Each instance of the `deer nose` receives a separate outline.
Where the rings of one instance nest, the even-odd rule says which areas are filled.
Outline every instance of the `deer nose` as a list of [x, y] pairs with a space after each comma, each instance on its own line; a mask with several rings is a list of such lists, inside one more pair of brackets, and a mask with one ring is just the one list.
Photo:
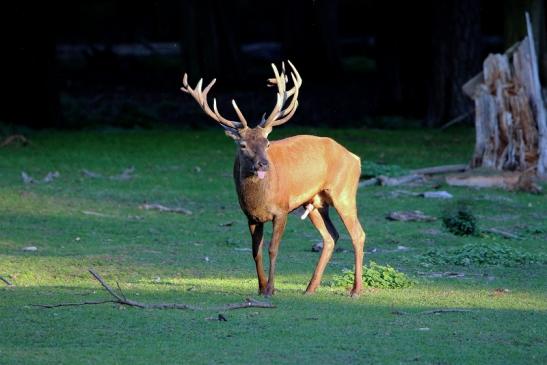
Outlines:
[[257, 169], [267, 169], [269, 164], [267, 160], [259, 160], [257, 163]]

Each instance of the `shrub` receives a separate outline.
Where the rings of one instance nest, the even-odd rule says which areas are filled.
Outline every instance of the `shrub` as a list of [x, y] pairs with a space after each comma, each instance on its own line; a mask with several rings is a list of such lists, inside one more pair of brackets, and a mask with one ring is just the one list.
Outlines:
[[447, 209], [443, 212], [442, 219], [444, 225], [448, 231], [456, 235], [462, 236], [471, 235], [477, 235], [479, 231], [478, 229], [476, 217], [472, 214], [469, 208], [465, 205], [459, 203], [455, 206]]
[[433, 250], [426, 253], [422, 258], [423, 262], [431, 264], [449, 264], [462, 266], [477, 265], [498, 265], [510, 267], [513, 266], [522, 266], [532, 264], [543, 264], [547, 262], [546, 257], [542, 255], [534, 255], [511, 247], [503, 244], [495, 243], [487, 244], [468, 244], [460, 248], [447, 251]]
[[[398, 271], [389, 265], [383, 266], [371, 261], [369, 267], [363, 266], [363, 287], [384, 288], [394, 289], [397, 288], [404, 288], [412, 286], [415, 283], [405, 274]], [[347, 269], [343, 269], [342, 274], [334, 276], [331, 286], [340, 287], [348, 287], [353, 285], [354, 281], [354, 271]]]

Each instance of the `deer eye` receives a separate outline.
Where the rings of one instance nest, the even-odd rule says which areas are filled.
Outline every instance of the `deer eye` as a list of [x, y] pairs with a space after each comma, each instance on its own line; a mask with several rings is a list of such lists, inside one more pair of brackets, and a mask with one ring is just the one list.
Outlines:
[[244, 142], [241, 142], [239, 146], [240, 146], [241, 149], [245, 149], [247, 146], [248, 145]]
[[269, 148], [270, 147], [270, 143], [268, 140], [267, 145], [266, 147]]

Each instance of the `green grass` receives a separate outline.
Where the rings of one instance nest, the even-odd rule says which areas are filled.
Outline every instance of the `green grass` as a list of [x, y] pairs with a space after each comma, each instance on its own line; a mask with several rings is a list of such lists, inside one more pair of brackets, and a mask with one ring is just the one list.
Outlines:
[[[213, 311], [144, 310], [108, 304], [82, 307], [39, 309], [29, 304], [96, 300], [108, 297], [86, 271], [92, 266], [113, 284], [117, 280], [128, 297], [145, 302], [181, 302], [205, 307], [237, 302], [256, 295], [256, 279], [251, 253], [240, 249], [250, 248], [249, 234], [235, 194], [231, 174], [235, 146], [219, 129], [200, 131], [169, 131], [37, 132], [30, 135], [32, 146], [0, 148], [0, 273], [17, 284], [13, 289], [0, 283], [0, 364], [111, 364], [210, 363], [214, 364], [297, 363], [539, 364], [547, 362], [547, 324], [546, 265], [537, 264], [512, 267], [494, 266], [453, 266], [423, 262], [422, 255], [432, 249], [453, 250], [472, 244], [502, 243], [534, 255], [544, 254], [547, 237], [547, 201], [546, 197], [498, 190], [480, 190], [441, 186], [469, 205], [481, 229], [494, 227], [516, 233], [522, 240], [507, 240], [491, 234], [461, 237], [445, 232], [440, 219], [432, 223], [387, 222], [384, 215], [394, 210], [419, 210], [439, 218], [449, 202], [395, 194], [401, 188], [369, 187], [358, 190], [359, 213], [367, 234], [367, 249], [366, 260], [392, 266], [417, 282], [412, 287], [401, 289], [367, 289], [359, 299], [349, 298], [344, 288], [325, 285], [353, 264], [351, 244], [339, 220], [334, 220], [342, 235], [338, 245], [347, 251], [336, 252], [326, 270], [324, 284], [313, 297], [302, 295], [319, 256], [309, 249], [320, 238], [310, 223], [291, 216], [280, 250], [277, 273], [277, 294], [271, 299], [276, 309], [246, 309], [224, 312], [227, 322], [205, 320], [219, 314]], [[473, 131], [459, 128], [446, 133], [420, 130], [327, 130], [278, 128], [272, 138], [304, 133], [332, 136], [369, 163], [399, 166], [387, 171], [464, 162], [472, 155]], [[145, 202], [190, 208], [192, 215], [169, 214], [138, 209]], [[127, 181], [87, 178], [80, 173], [84, 169], [112, 176], [134, 165], [134, 178]], [[39, 179], [51, 171], [60, 171], [60, 177], [49, 184], [22, 184], [21, 170]], [[472, 312], [425, 315], [419, 312], [442, 308], [466, 308]], [[427, 273], [453, 271], [466, 274], [463, 278], [433, 278]], [[38, 246], [37, 252], [23, 252], [23, 246]], [[402, 188], [415, 192], [431, 187]], [[86, 215], [83, 211], [100, 213], [106, 216]], [[406, 246], [410, 250], [398, 251], [396, 246]]]

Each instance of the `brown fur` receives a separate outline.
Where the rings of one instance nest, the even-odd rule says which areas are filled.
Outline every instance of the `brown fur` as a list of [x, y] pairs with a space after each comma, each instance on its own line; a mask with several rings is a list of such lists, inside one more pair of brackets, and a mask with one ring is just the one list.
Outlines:
[[[234, 178], [240, 205], [248, 220], [253, 246], [253, 252], [259, 284], [259, 292], [265, 295], [273, 294], [277, 252], [286, 224], [288, 213], [302, 206], [314, 205], [308, 216], [323, 238], [323, 249], [306, 293], [313, 293], [319, 285], [324, 269], [332, 254], [334, 246], [339, 236], [329, 217], [329, 206], [333, 206], [339, 214], [351, 237], [355, 254], [355, 277], [352, 295], [358, 295], [362, 289], [362, 269], [365, 234], [357, 218], [356, 196], [360, 170], [360, 159], [330, 138], [301, 135], [270, 143], [267, 138], [273, 127], [286, 123], [294, 114], [298, 105], [298, 93], [303, 81], [293, 64], [288, 61], [293, 88], [288, 89], [286, 84], [289, 79], [282, 63], [281, 74], [272, 63], [275, 78], [269, 80], [272, 85], [277, 85], [277, 102], [269, 117], [265, 115], [257, 127], [249, 128], [246, 120], [234, 100], [232, 103], [240, 122], [232, 121], [221, 116], [214, 102], [212, 110], [207, 101], [207, 95], [214, 84], [214, 79], [203, 90], [201, 79], [194, 89], [189, 86], [187, 74], [183, 75], [183, 86], [181, 90], [191, 95], [205, 112], [223, 127], [227, 135], [233, 138], [239, 146], [234, 166]], [[269, 221], [273, 221], [273, 233], [269, 248], [269, 274], [266, 278], [262, 261], [263, 225]]]
[[[281, 237], [283, 233], [288, 213], [311, 202], [316, 209], [310, 213], [310, 219], [322, 235], [324, 242], [324, 248], [311, 281], [306, 292], [313, 293], [320, 282], [323, 271], [331, 255], [338, 235], [328, 215], [328, 206], [334, 206], [349, 231], [355, 249], [356, 277], [352, 295], [358, 295], [361, 290], [361, 272], [365, 235], [357, 218], [356, 195], [360, 171], [360, 159], [332, 139], [306, 135], [296, 136], [273, 142], [266, 148], [268, 131], [258, 127], [240, 132], [240, 137], [235, 139], [246, 146], [244, 150], [239, 147], [234, 166], [234, 178], [240, 205], [248, 220], [253, 242], [253, 255], [255, 259], [260, 293], [271, 295], [274, 291], [275, 260]], [[265, 276], [262, 261], [263, 223], [273, 221], [273, 235], [269, 250], [270, 258], [270, 272], [267, 280]], [[266, 157], [268, 164], [268, 169], [264, 179], [260, 179], [253, 171], [258, 159]]]

